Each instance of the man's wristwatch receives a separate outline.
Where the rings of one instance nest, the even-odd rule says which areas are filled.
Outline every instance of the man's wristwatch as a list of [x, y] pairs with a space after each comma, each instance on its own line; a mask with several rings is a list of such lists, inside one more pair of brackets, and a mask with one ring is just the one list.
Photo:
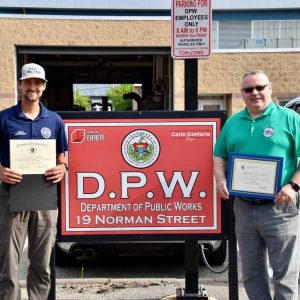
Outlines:
[[289, 183], [294, 191], [297, 192], [300, 190], [300, 186], [296, 183], [292, 181], [289, 182]]

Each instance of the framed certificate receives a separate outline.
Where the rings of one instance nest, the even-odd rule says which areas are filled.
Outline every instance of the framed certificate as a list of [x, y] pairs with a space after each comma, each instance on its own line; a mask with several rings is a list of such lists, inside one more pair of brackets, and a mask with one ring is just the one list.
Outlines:
[[246, 197], [262, 198], [267, 199], [274, 199], [275, 196], [279, 191], [281, 187], [281, 183], [283, 158], [281, 157], [254, 155], [235, 153], [229, 153], [227, 176], [227, 186], [230, 195]]

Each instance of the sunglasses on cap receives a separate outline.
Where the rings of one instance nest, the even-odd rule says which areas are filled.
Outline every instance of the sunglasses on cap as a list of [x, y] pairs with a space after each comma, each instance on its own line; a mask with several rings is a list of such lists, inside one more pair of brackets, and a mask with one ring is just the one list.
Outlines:
[[266, 87], [267, 86], [269, 85], [269, 83], [264, 85], [259, 85], [252, 87], [250, 87], [242, 88], [242, 92], [243, 91], [246, 93], [251, 93], [255, 90], [254, 89], [259, 92], [263, 91]]

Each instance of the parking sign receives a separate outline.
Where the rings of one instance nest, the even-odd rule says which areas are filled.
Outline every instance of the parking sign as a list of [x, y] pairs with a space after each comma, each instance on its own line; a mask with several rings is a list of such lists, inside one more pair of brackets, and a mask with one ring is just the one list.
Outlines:
[[172, 49], [171, 54], [174, 59], [179, 59], [206, 58], [210, 55], [211, 49], [211, 0], [173, 0], [172, 5]]

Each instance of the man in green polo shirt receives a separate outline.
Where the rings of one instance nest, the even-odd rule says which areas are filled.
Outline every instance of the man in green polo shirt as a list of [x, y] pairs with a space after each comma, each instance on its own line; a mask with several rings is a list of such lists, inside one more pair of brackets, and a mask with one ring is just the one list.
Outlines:
[[[297, 169], [297, 159], [300, 155], [300, 116], [293, 111], [273, 103], [271, 98], [272, 92], [272, 84], [266, 74], [259, 70], [246, 72], [242, 80], [241, 91], [246, 108], [228, 119], [221, 132], [214, 149], [214, 173], [216, 180], [217, 191], [223, 199], [229, 199], [229, 194], [226, 184], [226, 173], [228, 156], [230, 152], [248, 154], [283, 157], [283, 166], [281, 188], [274, 201], [253, 198], [239, 197], [234, 197], [234, 209], [236, 220], [236, 233], [242, 265], [243, 282], [248, 296], [250, 300], [267, 300], [275, 299], [294, 300], [298, 299], [299, 253], [299, 241], [298, 237], [299, 219], [299, 197], [300, 173]], [[274, 299], [271, 295], [270, 282], [268, 271], [267, 254], [273, 271]]]

